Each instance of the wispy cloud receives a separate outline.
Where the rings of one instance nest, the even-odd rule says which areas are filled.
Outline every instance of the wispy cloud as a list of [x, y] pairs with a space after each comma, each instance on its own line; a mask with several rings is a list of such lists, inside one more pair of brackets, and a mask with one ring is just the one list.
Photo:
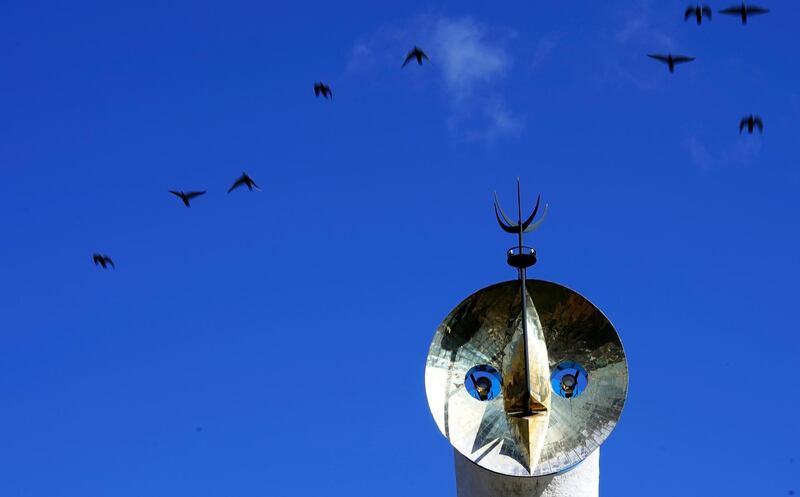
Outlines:
[[524, 119], [511, 111], [505, 102], [502, 85], [513, 64], [513, 58], [507, 47], [507, 42], [515, 36], [510, 30], [491, 27], [470, 18], [424, 17], [402, 25], [384, 26], [368, 37], [355, 44], [348, 69], [354, 71], [372, 67], [400, 64], [401, 58], [413, 43], [418, 43], [429, 56], [432, 62], [428, 69], [437, 73], [451, 113], [447, 118], [448, 127], [455, 134], [473, 140], [493, 141], [504, 136], [512, 136], [520, 132], [524, 125]]
[[484, 113], [488, 120], [488, 124], [481, 134], [478, 138], [491, 142], [502, 136], [515, 136], [519, 134], [524, 127], [525, 122], [524, 118], [511, 112], [502, 100], [499, 99], [487, 104], [484, 109]]
[[[663, 85], [663, 73], [652, 65], [657, 63], [647, 59], [645, 54], [675, 52], [680, 48], [676, 42], [659, 23], [662, 16], [660, 12], [654, 12], [657, 4], [652, 0], [619, 0], [610, 4], [609, 9], [619, 13], [617, 24], [602, 32], [596, 51], [603, 55], [600, 59], [600, 77], [602, 82], [617, 85], [621, 82], [632, 85], [637, 89], [648, 91]], [[620, 51], [620, 45], [625, 49]], [[645, 66], [648, 71], [642, 71]], [[661, 4], [657, 8], [664, 8]]]
[[750, 136], [739, 136], [735, 142], [726, 144], [719, 147], [713, 147], [696, 136], [689, 136], [684, 140], [683, 147], [689, 154], [690, 161], [696, 166], [704, 170], [720, 169], [725, 167], [750, 165], [759, 158], [762, 146], [761, 137], [756, 135]]
[[477, 85], [490, 83], [505, 75], [511, 64], [511, 57], [504, 49], [489, 40], [484, 27], [469, 19], [441, 19], [436, 22], [434, 30], [434, 51], [441, 62], [445, 81], [452, 98], [458, 101], [471, 95]]
[[524, 119], [508, 109], [497, 85], [507, 74], [512, 64], [512, 57], [502, 45], [502, 40], [490, 35], [487, 28], [470, 19], [443, 19], [437, 21], [434, 29], [433, 48], [440, 62], [452, 112], [450, 123], [451, 130], [457, 133], [463, 132], [469, 139], [493, 142], [499, 138], [518, 134], [524, 126]]
[[651, 50], [670, 50], [674, 49], [675, 45], [674, 39], [658, 26], [654, 25], [652, 12], [653, 0], [641, 0], [632, 6], [628, 1], [626, 9], [619, 9], [619, 11], [628, 13], [623, 25], [614, 32], [614, 37], [617, 42], [624, 44], [641, 44], [652, 45]]

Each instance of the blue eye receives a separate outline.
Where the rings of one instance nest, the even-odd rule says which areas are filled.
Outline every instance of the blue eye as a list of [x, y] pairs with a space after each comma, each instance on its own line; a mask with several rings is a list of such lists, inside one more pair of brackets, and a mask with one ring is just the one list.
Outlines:
[[565, 361], [560, 363], [556, 366], [551, 374], [551, 386], [553, 391], [560, 396], [569, 399], [579, 397], [588, 385], [588, 374], [585, 368], [579, 363], [572, 361]]
[[502, 385], [502, 379], [498, 370], [489, 365], [478, 365], [473, 367], [467, 372], [464, 382], [467, 392], [474, 398], [481, 401], [491, 400], [495, 398], [500, 394]]

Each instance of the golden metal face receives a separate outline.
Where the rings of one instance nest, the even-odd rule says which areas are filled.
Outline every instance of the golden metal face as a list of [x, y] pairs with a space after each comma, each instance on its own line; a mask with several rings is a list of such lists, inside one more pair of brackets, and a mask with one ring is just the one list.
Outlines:
[[[541, 476], [565, 471], [584, 459], [604, 441], [617, 423], [626, 398], [628, 373], [624, 350], [613, 326], [595, 306], [574, 291], [554, 283], [537, 280], [527, 280], [528, 312], [529, 382], [525, 381], [524, 354], [522, 350], [523, 333], [519, 281], [503, 282], [478, 291], [459, 304], [438, 327], [428, 354], [425, 377], [427, 397], [431, 411], [441, 431], [461, 454], [488, 470], [512, 476]], [[565, 360], [581, 364], [588, 375], [588, 382], [579, 395], [569, 398], [553, 394], [550, 381], [552, 371]], [[476, 365], [489, 365], [502, 373], [502, 387], [499, 395], [483, 402], [467, 393], [464, 376]]]

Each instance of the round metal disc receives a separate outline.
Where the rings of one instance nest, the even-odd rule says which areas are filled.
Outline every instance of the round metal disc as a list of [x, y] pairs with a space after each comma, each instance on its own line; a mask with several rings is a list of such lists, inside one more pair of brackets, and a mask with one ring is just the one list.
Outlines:
[[[425, 376], [427, 397], [431, 411], [441, 431], [461, 454], [488, 470], [512, 476], [542, 476], [566, 471], [584, 459], [603, 443], [618, 421], [626, 398], [628, 371], [623, 347], [615, 330], [606, 317], [589, 301], [574, 291], [554, 283], [528, 279], [528, 328], [544, 338], [548, 368], [552, 375], [564, 363], [576, 363], [585, 369], [588, 382], [578, 397], [566, 398], [560, 395], [549, 395], [540, 413], [522, 415], [509, 407], [513, 388], [519, 389], [520, 360], [516, 360], [522, 331], [520, 289], [519, 281], [504, 282], [482, 289], [461, 302], [438, 327], [428, 354]], [[466, 390], [467, 372], [479, 365], [491, 366], [502, 373], [500, 395], [481, 401]]]

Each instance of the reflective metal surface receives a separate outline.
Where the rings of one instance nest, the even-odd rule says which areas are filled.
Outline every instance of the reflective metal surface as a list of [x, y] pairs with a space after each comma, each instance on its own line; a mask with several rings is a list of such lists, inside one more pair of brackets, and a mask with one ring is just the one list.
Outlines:
[[[438, 327], [428, 355], [425, 376], [427, 396], [431, 411], [441, 431], [461, 454], [488, 470], [513, 476], [540, 476], [566, 471], [592, 453], [608, 436], [618, 420], [626, 398], [628, 372], [623, 349], [616, 332], [604, 315], [586, 299], [573, 291], [557, 284], [538, 280], [527, 280], [528, 380], [525, 380], [522, 315], [519, 282], [515, 280], [490, 286], [473, 294], [456, 307]], [[587, 371], [588, 383], [580, 395], [570, 398], [552, 394], [550, 377], [556, 366], [565, 361], [576, 361]], [[499, 395], [483, 402], [469, 395], [465, 386], [465, 374], [476, 365], [489, 365], [501, 372], [503, 384]]]

